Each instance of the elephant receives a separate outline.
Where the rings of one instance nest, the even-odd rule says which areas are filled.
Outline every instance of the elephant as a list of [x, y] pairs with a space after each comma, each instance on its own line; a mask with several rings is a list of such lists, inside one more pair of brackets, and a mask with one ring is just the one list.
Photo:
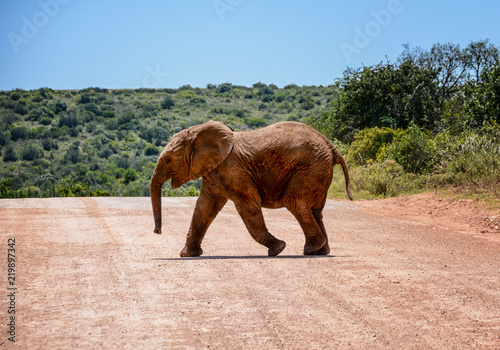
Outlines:
[[311, 127], [298, 122], [282, 122], [255, 130], [236, 132], [222, 122], [211, 121], [183, 130], [173, 136], [160, 155], [150, 182], [150, 190], [155, 226], [154, 233], [161, 234], [162, 223], [161, 200], [161, 188], [166, 181], [171, 179], [171, 187], [175, 189], [190, 180], [202, 179], [201, 191], [196, 203], [185, 245], [180, 253], [181, 257], [194, 257], [202, 255], [201, 243], [210, 224], [229, 199], [234, 202], [235, 207], [251, 236], [259, 243], [268, 248], [268, 256], [276, 256], [284, 250], [286, 243], [270, 234], [263, 219], [262, 208], [286, 208], [295, 216], [305, 235], [304, 255], [328, 255], [330, 251], [322, 213], [332, 179], [334, 165], [340, 164], [343, 170], [348, 198], [352, 201], [348, 170], [345, 160], [335, 146], [323, 135]]

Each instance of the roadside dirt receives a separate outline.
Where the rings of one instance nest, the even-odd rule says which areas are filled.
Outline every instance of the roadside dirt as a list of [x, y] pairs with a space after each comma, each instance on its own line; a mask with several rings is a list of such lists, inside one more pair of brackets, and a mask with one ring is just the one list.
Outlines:
[[[265, 255], [267, 250], [253, 241], [231, 203], [227, 204], [209, 229], [203, 244], [204, 256], [197, 258], [179, 258], [196, 200], [192, 198], [163, 198], [164, 227], [162, 235], [155, 235], [149, 198], [83, 198], [0, 200], [0, 279], [3, 290], [0, 300], [0, 348], [25, 349], [345, 349], [500, 349], [500, 236], [497, 213], [478, 208], [470, 201], [454, 201], [431, 194], [373, 201], [328, 201], [323, 216], [330, 239], [332, 254], [325, 257], [305, 257], [301, 255], [304, 239], [298, 224], [287, 210], [265, 210], [264, 215], [270, 232], [287, 242], [287, 247], [279, 257], [270, 258]], [[9, 238], [15, 238], [16, 270], [15, 343], [8, 340], [7, 253]]]

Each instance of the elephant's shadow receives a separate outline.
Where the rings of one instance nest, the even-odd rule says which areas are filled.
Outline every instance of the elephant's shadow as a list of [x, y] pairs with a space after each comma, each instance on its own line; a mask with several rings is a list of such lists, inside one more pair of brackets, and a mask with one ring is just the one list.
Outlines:
[[254, 256], [248, 255], [243, 256], [241, 255], [232, 256], [226, 255], [221, 256], [206, 256], [190, 257], [168, 258], [153, 258], [150, 260], [161, 261], [179, 261], [202, 260], [258, 260], [263, 259], [267, 260], [272, 259], [329, 259], [345, 257], [347, 256], [325, 255], [281, 255], [273, 257], [270, 257], [266, 255], [258, 255]]

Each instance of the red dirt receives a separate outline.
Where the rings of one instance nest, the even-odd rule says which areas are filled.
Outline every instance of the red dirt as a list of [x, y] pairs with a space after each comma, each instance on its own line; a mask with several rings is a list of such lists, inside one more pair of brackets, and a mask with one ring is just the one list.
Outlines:
[[[0, 200], [1, 285], [4, 290], [0, 299], [0, 348], [29, 349], [121, 349], [125, 348], [166, 349], [500, 349], [500, 235], [497, 214], [476, 208], [470, 201], [454, 201], [429, 194], [376, 201], [328, 201], [324, 214], [324, 222], [330, 238], [331, 256], [306, 258], [300, 254], [305, 240], [298, 224], [287, 210], [265, 210], [264, 215], [271, 233], [287, 242], [287, 247], [277, 258], [266, 257], [267, 249], [253, 241], [230, 202], [211, 225], [203, 244], [204, 256], [197, 258], [179, 258], [196, 198], [163, 198], [164, 234], [155, 236], [150, 198], [85, 198]], [[16, 269], [15, 344], [8, 340], [7, 253], [9, 238], [15, 238]]]

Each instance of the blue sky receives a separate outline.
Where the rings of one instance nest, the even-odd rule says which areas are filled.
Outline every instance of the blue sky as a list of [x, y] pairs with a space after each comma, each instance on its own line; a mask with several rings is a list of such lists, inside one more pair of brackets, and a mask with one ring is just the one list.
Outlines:
[[79, 89], [94, 86], [105, 88], [176, 88], [186, 84], [196, 87], [227, 82], [248, 86], [258, 82], [282, 86], [293, 83], [299, 85], [329, 85], [339, 78], [347, 66], [356, 67], [375, 64], [388, 58], [394, 61], [402, 50], [402, 43], [429, 48], [435, 43], [453, 42], [465, 46], [472, 40], [490, 39], [493, 44], [500, 46], [499, 0], [472, 1], [406, 0], [374, 0], [346, 1], [324, 0], [301, 1], [291, 0], [145, 0], [141, 1], [109, 0], [1, 0], [0, 5], [0, 90], [19, 88], [30, 90], [46, 86], [55, 89]]

